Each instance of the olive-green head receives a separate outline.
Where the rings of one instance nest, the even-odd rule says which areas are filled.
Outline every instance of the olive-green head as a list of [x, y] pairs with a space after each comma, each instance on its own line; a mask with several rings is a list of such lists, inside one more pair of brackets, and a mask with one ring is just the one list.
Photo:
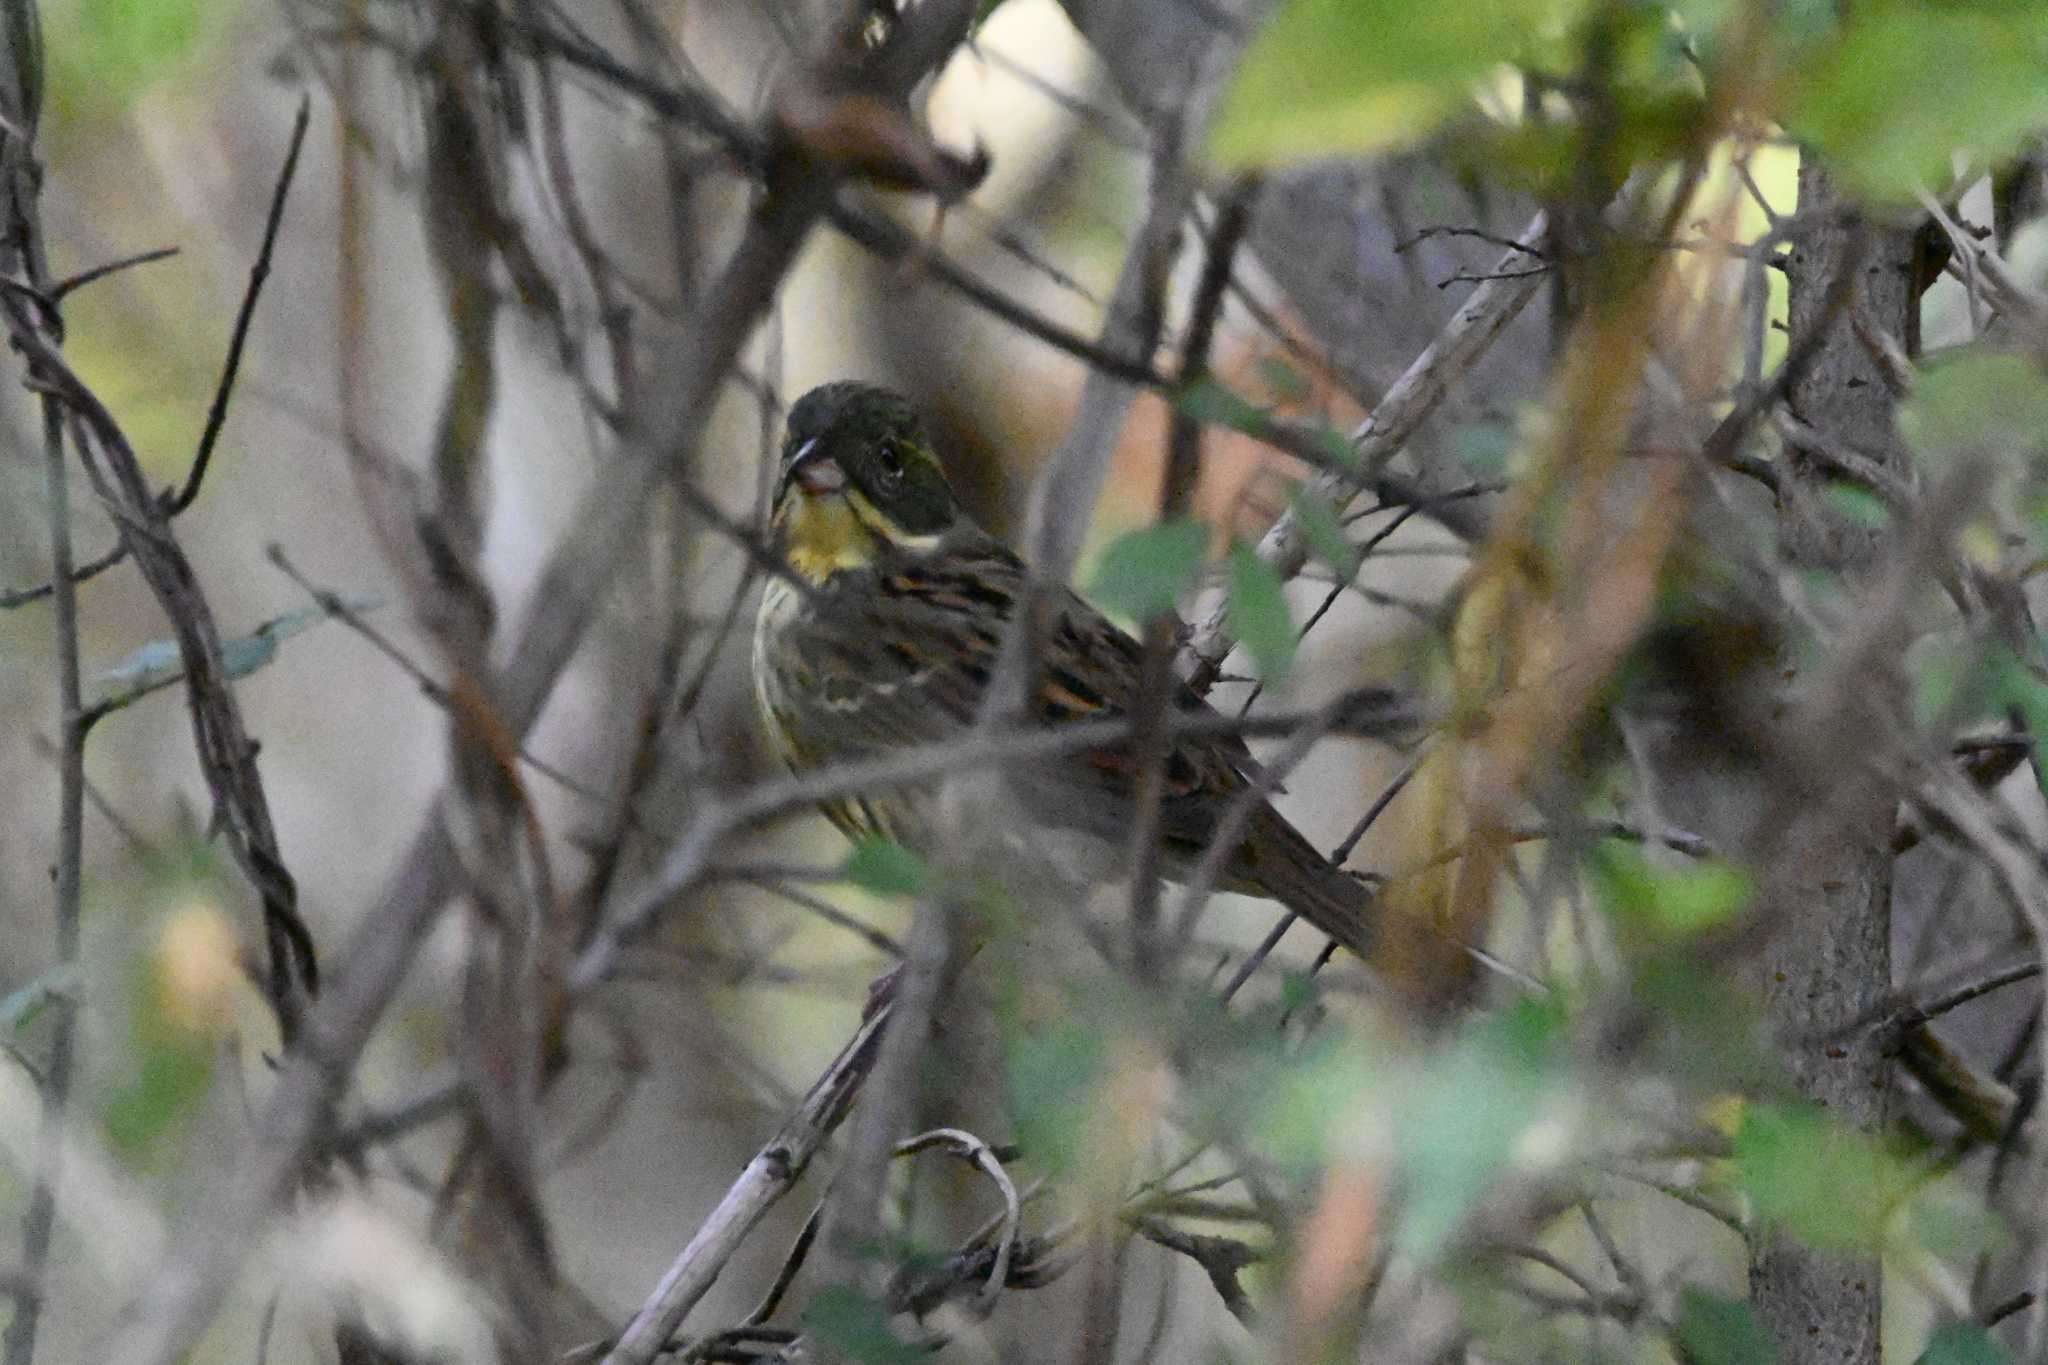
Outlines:
[[867, 531], [898, 544], [939, 536], [961, 520], [962, 514], [916, 408], [903, 396], [876, 386], [847, 381], [823, 385], [804, 394], [789, 411], [776, 503], [778, 521], [787, 521], [791, 500], [843, 499]]

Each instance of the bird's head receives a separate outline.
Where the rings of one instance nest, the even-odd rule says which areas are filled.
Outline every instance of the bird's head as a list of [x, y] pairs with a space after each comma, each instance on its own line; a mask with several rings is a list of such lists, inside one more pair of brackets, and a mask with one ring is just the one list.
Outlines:
[[793, 570], [817, 586], [844, 570], [869, 568], [886, 555], [916, 556], [936, 552], [948, 532], [966, 523], [915, 407], [904, 397], [876, 386], [842, 381], [812, 389], [796, 402], [789, 412], [774, 513], [775, 525]]

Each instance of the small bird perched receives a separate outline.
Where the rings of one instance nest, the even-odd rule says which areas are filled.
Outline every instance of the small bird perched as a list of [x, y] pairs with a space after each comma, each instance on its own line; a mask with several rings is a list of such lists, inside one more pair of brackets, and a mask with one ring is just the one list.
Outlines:
[[[795, 771], [957, 737], [973, 725], [1027, 575], [1020, 558], [973, 522], [959, 506], [914, 406], [897, 393], [843, 381], [812, 389], [790, 410], [774, 510], [774, 529], [791, 570], [811, 591], [783, 578], [769, 582], [757, 618], [754, 665], [758, 704], [774, 742]], [[1369, 891], [1323, 855], [1267, 802], [1260, 801], [1220, 880], [1224, 889], [1273, 898], [1362, 958], [1372, 943]], [[1031, 710], [1046, 725], [1128, 716], [1140, 692], [1141, 644], [1071, 592], [1059, 592], [1045, 633]], [[1027, 816], [1042, 826], [1117, 845], [1128, 838], [1140, 770], [1131, 745], [1117, 741], [1013, 773]], [[1200, 859], [1218, 824], [1258, 769], [1241, 738], [1183, 733], [1169, 739], [1161, 823], [1162, 862], [1168, 877], [1185, 877]], [[849, 838], [881, 836], [930, 853], [930, 791], [898, 790], [823, 804], [824, 813]], [[1183, 713], [1214, 714], [1196, 692], [1180, 686], [1175, 702]]]

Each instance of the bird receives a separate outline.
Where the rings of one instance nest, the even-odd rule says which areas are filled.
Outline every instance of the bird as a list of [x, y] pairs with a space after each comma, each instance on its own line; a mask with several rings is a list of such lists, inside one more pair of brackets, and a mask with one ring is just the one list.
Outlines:
[[[1027, 592], [1028, 572], [1019, 555], [972, 520], [956, 497], [918, 409], [900, 393], [843, 380], [809, 390], [788, 411], [772, 514], [772, 538], [788, 571], [766, 583], [756, 618], [753, 665], [757, 704], [773, 749], [797, 773], [962, 736], [975, 724], [1011, 619]], [[1264, 798], [1260, 798], [1217, 885], [1276, 901], [1362, 959], [1374, 947], [1372, 896], [1365, 884], [1327, 858]], [[1143, 645], [1072, 591], [1054, 591], [1027, 712], [1043, 726], [1131, 717], [1140, 695]], [[1169, 880], [1185, 881], [1205, 853], [1226, 811], [1258, 780], [1259, 767], [1242, 739], [1219, 728], [1169, 735], [1160, 823], [1161, 870]], [[1118, 739], [1012, 771], [1012, 786], [1036, 825], [1114, 848], [1129, 840], [1142, 762], [1130, 742]], [[823, 814], [849, 839], [885, 838], [928, 856], [936, 852], [931, 788], [883, 791], [820, 802]], [[1173, 703], [1185, 717], [1216, 717], [1203, 697], [1178, 681]]]

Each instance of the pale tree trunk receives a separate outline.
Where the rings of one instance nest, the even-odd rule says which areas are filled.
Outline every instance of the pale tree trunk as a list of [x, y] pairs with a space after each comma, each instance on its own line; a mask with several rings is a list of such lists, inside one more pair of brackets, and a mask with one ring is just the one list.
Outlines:
[[[1845, 770], [1805, 773], [1816, 797], [1769, 838], [1760, 909], [1772, 931], [1761, 964], [1766, 1013], [1796, 1087], [1845, 1126], [1876, 1134], [1887, 1120], [1888, 1065], [1876, 1030], [1842, 1027], [1878, 1013], [1891, 985], [1889, 949], [1895, 795], [1878, 782], [1850, 778]], [[1858, 314], [1913, 353], [1918, 343], [1914, 232], [1847, 222], [1846, 203], [1810, 156], [1801, 164], [1798, 207], [1802, 220], [1818, 219], [1801, 235], [1788, 264], [1790, 346], [1819, 345], [1789, 394], [1790, 407], [1828, 443], [1899, 469], [1907, 459], [1895, 428], [1893, 397], [1873, 355], [1852, 324]], [[1754, 1248], [1750, 1282], [1756, 1311], [1787, 1362], [1879, 1362], [1882, 1284], [1876, 1256], [1816, 1252], [1784, 1236], [1760, 1235]], [[1789, 448], [1781, 477], [1780, 535], [1785, 557], [1793, 566], [1847, 572], [1852, 582], [1886, 531], [1852, 523], [1825, 504], [1831, 474], [1807, 452]], [[1844, 270], [1856, 272], [1855, 289], [1845, 295], [1835, 287]]]

